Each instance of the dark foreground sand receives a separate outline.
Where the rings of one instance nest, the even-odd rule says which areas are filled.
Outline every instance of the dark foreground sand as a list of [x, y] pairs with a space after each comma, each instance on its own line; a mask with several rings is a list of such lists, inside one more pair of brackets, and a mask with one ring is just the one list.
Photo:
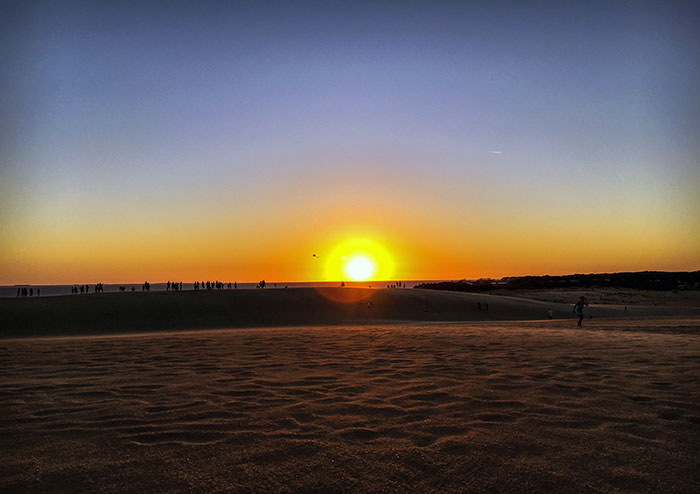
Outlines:
[[553, 321], [261, 329], [68, 338], [0, 340], [0, 492], [497, 492], [700, 493], [700, 319], [593, 319], [579, 331], [570, 320]]

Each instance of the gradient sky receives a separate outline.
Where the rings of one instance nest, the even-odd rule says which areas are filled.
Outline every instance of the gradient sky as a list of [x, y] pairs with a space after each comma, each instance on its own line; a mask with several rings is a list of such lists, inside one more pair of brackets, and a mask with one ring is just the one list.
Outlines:
[[180, 3], [30, 2], [2, 2], [0, 12], [0, 284], [162, 281], [169, 279], [277, 280], [300, 281], [325, 279], [317, 258], [347, 239], [365, 238], [381, 244], [394, 258], [396, 279], [451, 279], [493, 276], [656, 269], [700, 270], [700, 9], [696, 3], [586, 2], [575, 8], [564, 2], [262, 2]]

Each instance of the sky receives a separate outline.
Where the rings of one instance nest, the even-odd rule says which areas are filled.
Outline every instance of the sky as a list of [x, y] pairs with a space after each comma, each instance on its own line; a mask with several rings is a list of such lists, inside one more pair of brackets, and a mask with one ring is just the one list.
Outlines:
[[448, 279], [590, 272], [700, 269], [700, 6], [679, 2], [506, 2], [121, 2], [4, 2], [0, 4], [0, 284], [164, 281], [178, 279], [311, 281], [329, 279], [323, 260], [344, 245], [362, 242], [378, 245], [395, 279]]

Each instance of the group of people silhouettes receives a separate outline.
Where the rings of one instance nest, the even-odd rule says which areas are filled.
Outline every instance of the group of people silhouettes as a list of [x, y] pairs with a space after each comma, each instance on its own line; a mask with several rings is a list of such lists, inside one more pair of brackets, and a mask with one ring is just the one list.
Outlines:
[[[71, 294], [85, 294], [89, 293], [90, 285], [85, 284], [83, 285], [73, 285], [71, 288]], [[104, 287], [102, 283], [97, 283], [94, 287], [94, 293], [104, 293]]]
[[[194, 284], [194, 290], [210, 290], [237, 289], [237, 282], [232, 282], [225, 283], [218, 281], [201, 281], [203, 282], [195, 281]], [[180, 282], [180, 291], [182, 288], [182, 282]]]
[[175, 282], [167, 281], [166, 287], [166, 291], [182, 291], [183, 287], [183, 284], [181, 280], [178, 284], [178, 282]]
[[403, 282], [399, 281], [398, 281], [393, 284], [388, 284], [387, 287], [392, 289], [395, 288], [405, 288], [405, 284]]
[[[218, 281], [196, 281], [193, 285], [194, 290], [211, 290], [238, 289], [237, 282], [231, 282], [225, 283]], [[91, 285], [85, 284], [73, 285], [71, 288], [71, 294], [85, 294], [90, 293]], [[166, 286], [166, 291], [182, 291], [185, 286], [182, 281], [178, 282], [172, 281], [167, 281]], [[17, 296], [33, 296], [33, 288], [17, 288]], [[94, 293], [104, 293], [104, 287], [101, 282], [94, 285]], [[142, 292], [151, 292], [151, 286], [150, 282], [146, 281], [142, 284]], [[119, 292], [126, 292], [128, 287], [121, 285], [118, 288]], [[133, 292], [136, 290], [133, 285], [130, 291]], [[36, 293], [38, 297], [40, 291], [37, 287]]]
[[[34, 291], [33, 287], [18, 287], [17, 290], [17, 297], [21, 297], [19, 296], [25, 297], [29, 296], [30, 297], [34, 296]], [[38, 286], [36, 290], [36, 295], [40, 297], [40, 289]]]

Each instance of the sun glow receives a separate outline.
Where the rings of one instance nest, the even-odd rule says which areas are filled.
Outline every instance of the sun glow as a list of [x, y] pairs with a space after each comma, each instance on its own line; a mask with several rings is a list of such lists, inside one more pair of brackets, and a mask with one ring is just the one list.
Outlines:
[[326, 257], [325, 269], [326, 273], [326, 279], [330, 281], [352, 281], [357, 282], [379, 280], [392, 280], [394, 265], [393, 260], [384, 247], [374, 241], [367, 239], [352, 239], [336, 245]]

